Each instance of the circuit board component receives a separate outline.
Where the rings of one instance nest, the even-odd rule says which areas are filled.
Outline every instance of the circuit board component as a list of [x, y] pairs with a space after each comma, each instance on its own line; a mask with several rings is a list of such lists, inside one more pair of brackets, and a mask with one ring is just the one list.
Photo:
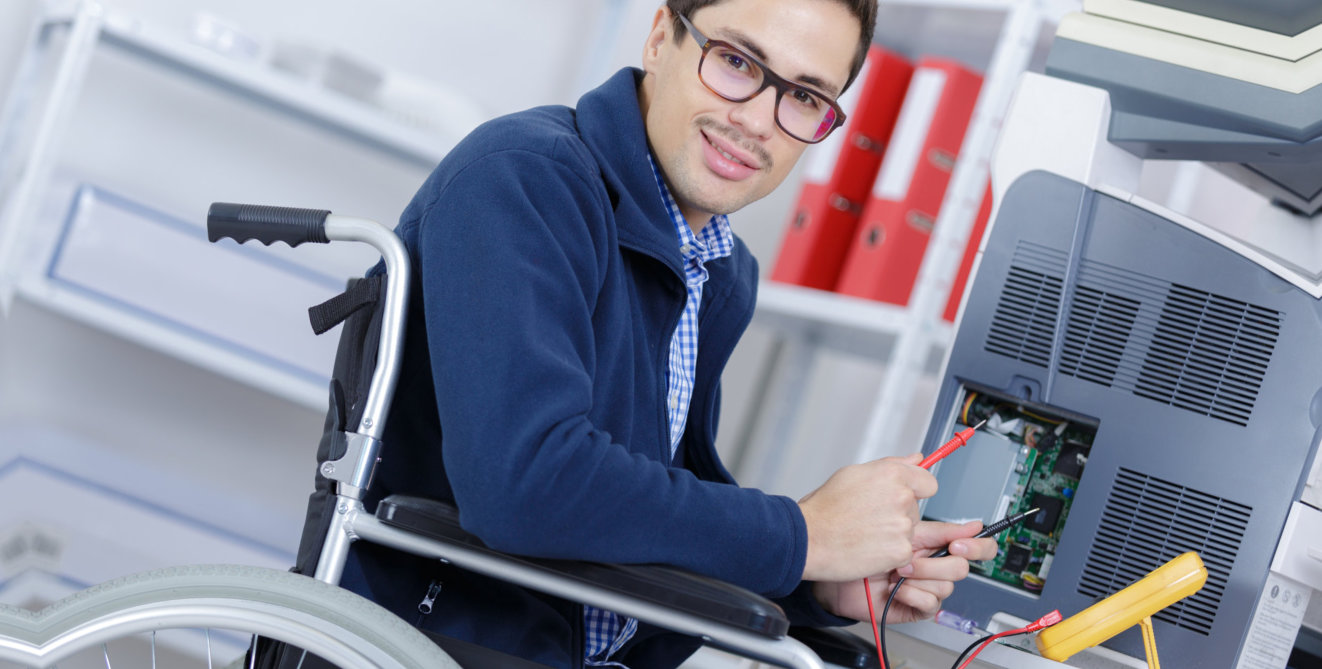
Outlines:
[[971, 565], [972, 573], [1031, 595], [1043, 590], [1062, 533], [1066, 529], [1071, 502], [1083, 476], [1097, 428], [1095, 422], [977, 389], [965, 388], [957, 405], [954, 430], [986, 420], [986, 424], [973, 436], [968, 445], [951, 454], [934, 469], [940, 491], [924, 506], [924, 518], [958, 523], [976, 519], [987, 525], [1008, 515], [1038, 508], [1037, 512], [1017, 528], [998, 537], [1000, 548], [996, 558]]

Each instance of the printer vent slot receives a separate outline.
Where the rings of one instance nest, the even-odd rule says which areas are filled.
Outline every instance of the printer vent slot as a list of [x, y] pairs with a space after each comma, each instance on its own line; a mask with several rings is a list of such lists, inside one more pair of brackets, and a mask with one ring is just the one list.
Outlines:
[[1078, 586], [1078, 594], [1099, 599], [1114, 594], [1180, 554], [1189, 551], [1197, 552], [1209, 572], [1207, 582], [1199, 592], [1157, 613], [1154, 618], [1203, 635], [1209, 635], [1233, 565], [1246, 532], [1252, 511], [1250, 507], [1131, 470], [1121, 468], [1113, 485]]
[[1010, 269], [987, 335], [985, 350], [1044, 368], [1049, 364], [1056, 326], [1063, 281], [1056, 277], [1015, 264]]
[[1269, 363], [1281, 331], [1283, 315], [1277, 311], [1173, 283], [1168, 293], [1133, 391], [1135, 395], [1241, 426], [1248, 424]]
[[1119, 369], [1129, 337], [1139, 311], [1140, 301], [1081, 285], [1073, 297], [1061, 359], [1060, 371], [1064, 374], [1111, 387]]

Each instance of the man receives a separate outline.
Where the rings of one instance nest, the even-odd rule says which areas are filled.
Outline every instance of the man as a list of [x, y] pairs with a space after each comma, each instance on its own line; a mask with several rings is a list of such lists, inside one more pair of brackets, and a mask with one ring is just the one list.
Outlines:
[[[870, 577], [880, 598], [890, 579], [906, 576], [891, 621], [930, 616], [967, 570], [967, 560], [994, 556], [993, 541], [969, 539], [979, 527], [919, 523], [916, 502], [936, 492], [936, 481], [910, 457], [845, 467], [800, 502], [734, 486], [714, 450], [720, 371], [752, 315], [757, 277], [755, 262], [724, 218], [781, 184], [804, 149], [839, 126], [837, 99], [860, 68], [875, 22], [874, 0], [671, 0], [658, 10], [644, 48], [642, 72], [627, 68], [581, 99], [576, 108], [544, 107], [494, 120], [478, 129], [447, 156], [403, 213], [398, 229], [416, 269], [403, 372], [385, 439], [385, 455], [368, 507], [385, 494], [404, 493], [454, 499], [465, 527], [495, 549], [541, 557], [673, 565], [731, 582], [779, 600], [797, 623], [827, 625], [867, 618], [860, 578]], [[696, 641], [441, 565], [359, 543], [352, 553], [344, 583], [427, 629], [555, 666], [674, 667], [696, 647]], [[914, 558], [953, 541], [951, 558]], [[417, 613], [422, 599], [431, 599], [431, 614]]]

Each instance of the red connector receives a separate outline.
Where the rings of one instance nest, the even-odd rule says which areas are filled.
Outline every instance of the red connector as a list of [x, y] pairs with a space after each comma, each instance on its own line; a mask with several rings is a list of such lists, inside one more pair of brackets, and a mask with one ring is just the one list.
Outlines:
[[1019, 629], [1002, 632], [986, 638], [967, 658], [963, 663], [958, 665], [958, 669], [964, 669], [970, 665], [978, 654], [997, 639], [1010, 636], [1035, 632], [1061, 622], [1063, 617], [1058, 610], [1053, 610], [1027, 626]]
[[920, 462], [918, 466], [924, 469], [928, 469], [942, 459], [962, 446], [966, 445], [977, 429], [981, 427], [986, 421], [985, 420], [972, 427], [967, 428], [957, 433], [948, 441]]
[[1023, 629], [1028, 632], [1035, 632], [1058, 623], [1063, 620], [1062, 614], [1058, 610], [1054, 610], [1032, 623]]

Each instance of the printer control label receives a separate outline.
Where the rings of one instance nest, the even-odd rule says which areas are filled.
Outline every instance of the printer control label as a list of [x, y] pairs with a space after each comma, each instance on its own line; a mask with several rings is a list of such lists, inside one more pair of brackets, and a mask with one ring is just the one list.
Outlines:
[[1312, 595], [1312, 588], [1270, 571], [1264, 590], [1261, 596], [1237, 664], [1235, 669], [1280, 669], [1286, 666]]

